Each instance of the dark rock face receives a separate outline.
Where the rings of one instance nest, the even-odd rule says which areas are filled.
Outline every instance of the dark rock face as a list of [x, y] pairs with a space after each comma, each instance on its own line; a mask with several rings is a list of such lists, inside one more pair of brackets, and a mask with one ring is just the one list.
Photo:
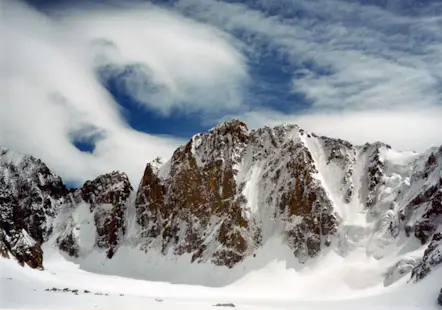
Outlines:
[[6, 149], [0, 148], [0, 212], [2, 248], [10, 252], [21, 264], [25, 263], [34, 268], [42, 268], [43, 255], [40, 244], [47, 240], [52, 231], [51, 219], [54, 218], [68, 191], [59, 177], [51, 173], [47, 166], [34, 157], [20, 154]]
[[442, 288], [441, 288], [438, 298], [438, 304], [442, 306]]
[[[179, 255], [186, 253], [192, 253], [192, 261], [202, 261], [205, 253], [214, 264], [231, 267], [243, 259], [246, 254], [259, 242], [259, 233], [245, 218], [241, 208], [245, 198], [237, 190], [235, 179], [236, 170], [234, 166], [238, 161], [248, 139], [247, 129], [243, 123], [236, 122], [230, 125], [220, 126], [205, 135], [197, 136], [186, 145], [175, 151], [170, 163], [170, 176], [164, 180], [160, 180], [153, 166], [148, 164], [139, 188], [136, 201], [138, 223], [143, 227], [143, 235], [146, 239], [146, 250], [158, 237], [161, 241], [163, 254], [172, 247], [174, 254]], [[213, 242], [210, 232], [214, 235], [213, 239], [219, 244], [221, 249], [212, 250], [207, 248], [208, 242]]]
[[[127, 176], [123, 173], [115, 172], [101, 176], [92, 181], [87, 181], [81, 189], [68, 191], [60, 178], [52, 173], [44, 163], [34, 157], [17, 153], [7, 149], [0, 148], [0, 254], [4, 257], [14, 256], [21, 264], [25, 263], [33, 268], [43, 268], [43, 253], [40, 245], [48, 240], [54, 229], [53, 222], [62, 209], [73, 214], [80, 203], [87, 203], [90, 207], [90, 212], [94, 211], [94, 217], [96, 229], [96, 246], [103, 249], [107, 249], [107, 256], [112, 258], [124, 233], [124, 208], [132, 189]], [[57, 238], [60, 249], [72, 256], [78, 256], [79, 248], [73, 230]]]
[[437, 226], [435, 223], [442, 221], [442, 178], [441, 178], [438, 185], [432, 186], [426, 191], [419, 195], [411, 201], [410, 207], [419, 205], [424, 202], [429, 202], [429, 206], [418, 223], [414, 226], [415, 235], [421, 242], [423, 244], [427, 243], [431, 237], [437, 230]]
[[320, 251], [323, 246], [323, 239], [336, 233], [338, 223], [330, 200], [318, 180], [312, 176], [318, 172], [309, 150], [301, 143], [296, 143], [289, 141], [280, 146], [282, 157], [285, 163], [281, 169], [285, 170], [284, 174], [278, 173], [272, 178], [275, 183], [281, 186], [275, 190], [270, 190], [269, 198], [278, 204], [275, 213], [276, 217], [281, 219], [286, 225], [286, 233], [288, 237], [288, 245], [294, 250], [294, 254], [301, 262], [305, 262], [309, 258], [315, 257]]
[[424, 253], [422, 261], [413, 269], [411, 278], [417, 281], [422, 279], [426, 276], [435, 268], [439, 266], [442, 262], [442, 233], [436, 233], [433, 237], [430, 243]]
[[108, 249], [106, 257], [110, 258], [114, 255], [115, 251], [125, 232], [124, 221], [124, 211], [125, 205], [133, 189], [126, 174], [118, 172], [114, 172], [100, 176], [92, 181], [87, 181], [81, 189], [81, 194], [84, 200], [90, 204], [92, 210], [99, 204], [110, 204], [111, 208], [104, 209], [102, 208], [97, 210], [94, 215], [95, 225], [97, 229], [97, 240], [96, 242], [98, 247]]
[[382, 146], [388, 149], [392, 148], [390, 146], [379, 142], [372, 144], [368, 144], [368, 143], [364, 145], [363, 151], [369, 159], [368, 162], [370, 163], [368, 167], [367, 173], [368, 191], [367, 190], [366, 205], [367, 207], [371, 207], [376, 204], [376, 200], [378, 196], [378, 189], [381, 184], [382, 177], [383, 175], [384, 165], [380, 158], [380, 153]]
[[341, 181], [341, 186], [340, 191], [343, 195], [343, 199], [345, 203], [350, 203], [353, 197], [354, 193], [354, 186], [352, 178], [353, 174], [354, 166], [356, 159], [356, 150], [353, 145], [346, 141], [339, 139], [334, 139], [323, 136], [319, 138], [323, 141], [322, 142], [323, 148], [327, 156], [327, 165], [334, 164], [345, 172]]
[[442, 223], [442, 172], [439, 165], [442, 164], [442, 146], [439, 150], [431, 154], [430, 155], [424, 165], [424, 169], [413, 176], [412, 181], [414, 183], [424, 182], [423, 189], [410, 201], [405, 210], [405, 213], [409, 215], [419, 210], [424, 210], [422, 217], [417, 222], [414, 226], [414, 235], [424, 244], [430, 240], [432, 235], [438, 230], [438, 223]]
[[[143, 237], [154, 237], [159, 234], [158, 219], [150, 210], [160, 210], [164, 204], [165, 194], [165, 188], [154, 171], [155, 167], [150, 164], [147, 164], [142, 178], [137, 196], [136, 205], [140, 206], [137, 210], [137, 222], [143, 227], [148, 227], [152, 219], [153, 225], [148, 230], [143, 232]], [[149, 206], [149, 209], [144, 208], [144, 206]]]
[[0, 172], [0, 188], [9, 193], [16, 201], [16, 208], [20, 209], [19, 213], [23, 221], [24, 228], [29, 234], [33, 238], [40, 243], [46, 241], [51, 231], [52, 227], [48, 225], [46, 219], [54, 217], [59, 207], [63, 202], [63, 197], [67, 196], [68, 190], [59, 177], [51, 173], [47, 166], [38, 159], [31, 156], [22, 155], [3, 148], [0, 151], [0, 157], [2, 161]]
[[[168, 164], [166, 176], [160, 177], [162, 173], [148, 163], [137, 194], [136, 205], [138, 222], [143, 228], [143, 235], [146, 239], [145, 250], [149, 250], [150, 246], [160, 240], [164, 253], [171, 249], [175, 255], [192, 254], [192, 261], [211, 261], [217, 265], [232, 267], [256, 250], [262, 243], [262, 222], [270, 219], [261, 219], [257, 216], [251, 216], [247, 199], [244, 195], [245, 182], [241, 181], [241, 174], [247, 173], [238, 169], [247, 157], [253, 164], [262, 163], [265, 171], [258, 178], [268, 181], [264, 203], [268, 204], [279, 224], [286, 227], [284, 233], [295, 255], [302, 261], [317, 255], [324, 242], [323, 237], [335, 233], [337, 221], [330, 201], [317, 180], [312, 177], [316, 170], [309, 151], [302, 144], [286, 140], [285, 135], [292, 131], [298, 133], [298, 127], [277, 128], [273, 129], [267, 128], [253, 132], [248, 131], [246, 125], [239, 121], [220, 124], [207, 134], [194, 136], [190, 142], [176, 151]], [[270, 146], [262, 144], [262, 136], [267, 136], [271, 142]], [[280, 184], [279, 188], [273, 184]]]
[[[75, 205], [80, 205], [85, 202], [89, 207], [89, 211], [93, 216], [94, 224], [96, 231], [95, 240], [95, 244], [98, 248], [107, 250], [107, 257], [112, 258], [120, 243], [125, 232], [124, 219], [124, 213], [126, 204], [133, 189], [126, 174], [119, 172], [113, 172], [108, 174], [102, 175], [91, 181], [87, 181], [82, 188], [73, 191], [72, 196], [75, 203], [73, 207], [73, 214], [75, 214]], [[74, 235], [75, 227], [67, 226], [63, 234], [57, 239], [60, 249], [75, 257], [79, 256], [80, 248]]]
[[416, 217], [414, 225], [408, 225], [408, 232], [413, 231], [415, 236], [423, 245], [429, 243], [421, 261], [413, 270], [411, 278], [415, 281], [421, 280], [433, 270], [442, 266], [442, 171], [441, 167], [442, 161], [442, 147], [435, 152], [429, 155], [423, 170], [417, 172], [412, 178], [412, 185], [416, 184], [421, 185], [420, 190], [413, 197], [404, 209], [405, 220]]
[[2, 256], [9, 259], [9, 252], [13, 255], [21, 265], [26, 264], [33, 268], [43, 268], [43, 254], [39, 243], [28, 234], [25, 228], [25, 219], [21, 208], [20, 208], [18, 200], [5, 190], [0, 190], [0, 251]]
[[61, 250], [65, 252], [70, 256], [75, 257], [79, 257], [79, 250], [80, 252], [79, 245], [78, 245], [72, 232], [62, 237], [63, 236], [61, 236], [57, 238], [57, 242], [60, 249]]

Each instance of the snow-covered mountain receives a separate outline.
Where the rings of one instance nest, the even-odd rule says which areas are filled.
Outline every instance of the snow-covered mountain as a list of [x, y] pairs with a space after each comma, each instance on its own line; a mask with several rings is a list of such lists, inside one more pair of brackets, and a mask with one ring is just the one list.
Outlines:
[[411, 244], [416, 237], [422, 245], [432, 241], [433, 259], [409, 262], [412, 268], [419, 265], [414, 272], [421, 273], [430, 268], [428, 260], [435, 266], [442, 258], [436, 244], [441, 236], [442, 148], [423, 154], [393, 151], [387, 144], [377, 143], [355, 146], [343, 140], [320, 137], [306, 132], [296, 126], [286, 125], [249, 131], [243, 122], [234, 121], [221, 124], [205, 134], [195, 135], [187, 144], [176, 151], [171, 159], [159, 168], [153, 164], [148, 164], [137, 194], [136, 205], [138, 223], [142, 229], [144, 249], [148, 251], [157, 244], [161, 244], [162, 253], [171, 251], [176, 255], [192, 253], [191, 261], [208, 262], [231, 267], [251, 255], [271, 238], [282, 236], [295, 257], [302, 263], [317, 256], [321, 251], [336, 251], [343, 256], [356, 247], [364, 247], [368, 255], [380, 259], [393, 249], [403, 245], [408, 236]]
[[138, 257], [146, 257], [145, 265], [149, 268], [148, 257], [154, 255], [165, 261], [179, 260], [188, 266], [211, 265], [224, 271], [241, 269], [248, 273], [252, 259], [259, 260], [264, 251], [267, 261], [278, 258], [278, 251], [267, 251], [279, 239], [279, 248], [284, 248], [300, 266], [321, 261], [330, 252], [344, 258], [362, 250], [365, 256], [383, 262], [384, 286], [388, 286], [407, 275], [413, 281], [419, 281], [442, 265], [442, 146], [421, 154], [413, 152], [399, 152], [380, 142], [358, 146], [342, 140], [316, 136], [294, 125], [287, 125], [250, 130], [239, 120], [220, 124], [205, 134], [197, 134], [184, 146], [178, 148], [170, 159], [163, 163], [159, 160], [148, 163], [138, 189], [134, 191], [125, 173], [114, 172], [86, 182], [82, 188], [69, 190], [40, 160], [5, 149], [0, 150], [0, 195], [1, 235], [0, 252], [34, 268], [44, 268], [42, 244], [47, 244], [59, 249], [71, 260], [80, 262], [89, 256], [100, 256], [111, 262], [123, 257], [127, 248], [135, 250]]
[[21, 264], [25, 263], [34, 268], [43, 268], [43, 255], [40, 245], [48, 240], [53, 230], [53, 222], [62, 206], [69, 201], [68, 190], [59, 177], [53, 174], [45, 164], [38, 159], [6, 149], [0, 147], [0, 219], [1, 223], [0, 236], [0, 251], [5, 258], [12, 254]]
[[82, 188], [68, 190], [60, 178], [52, 173], [42, 161], [31, 156], [21, 154], [1, 147], [0, 152], [0, 212], [1, 230], [0, 249], [2, 256], [7, 257], [11, 254], [17, 259], [20, 264], [26, 264], [34, 268], [43, 268], [43, 253], [41, 249], [42, 244], [51, 238], [56, 238], [56, 242], [61, 251], [65, 251], [71, 256], [75, 257], [86, 254], [94, 248], [106, 250], [107, 257], [112, 257], [116, 247], [122, 239], [125, 228], [123, 222], [125, 204], [132, 190], [128, 178], [124, 173], [114, 172], [100, 176], [94, 180], [86, 182]]

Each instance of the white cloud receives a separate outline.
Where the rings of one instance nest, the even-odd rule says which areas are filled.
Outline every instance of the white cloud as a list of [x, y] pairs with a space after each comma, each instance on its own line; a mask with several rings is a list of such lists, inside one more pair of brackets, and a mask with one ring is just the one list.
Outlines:
[[63, 13], [63, 24], [71, 31], [75, 31], [89, 41], [105, 39], [106, 44], [92, 44], [93, 66], [103, 67], [110, 64], [112, 69], [120, 70], [129, 65], [133, 68], [132, 73], [127, 75], [120, 86], [139, 102], [164, 114], [169, 114], [174, 107], [184, 113], [198, 111], [232, 109], [242, 105], [242, 87], [247, 81], [247, 73], [242, 54], [230, 43], [232, 39], [227, 34], [207, 25], [195, 22], [173, 13], [146, 4], [115, 7], [107, 6], [92, 9]]
[[[113, 41], [120, 55], [117, 64], [138, 63], [150, 69], [156, 82], [166, 88], [166, 93], [173, 98], [165, 102], [144, 102], [142, 92], [130, 80], [127, 85], [143, 103], [164, 113], [175, 107], [185, 109], [210, 109], [213, 102], [198, 100], [194, 102], [197, 107], [180, 106], [180, 102], [194, 98], [207, 92], [231, 92], [232, 99], [218, 109], [241, 104], [237, 93], [227, 85], [213, 89], [215, 85], [232, 80], [236, 87], [239, 80], [246, 76], [240, 55], [214, 28], [202, 26], [172, 14], [149, 7], [138, 8], [136, 12], [128, 9], [117, 11], [107, 8], [100, 10], [82, 10], [75, 13], [68, 11], [52, 19], [19, 2], [4, 2], [0, 33], [2, 40], [0, 81], [2, 88], [0, 107], [0, 145], [39, 157], [70, 182], [81, 182], [103, 173], [118, 169], [127, 172], [134, 183], [138, 182], [146, 162], [157, 156], [170, 156], [175, 148], [184, 141], [178, 139], [159, 137], [138, 132], [129, 127], [121, 116], [120, 108], [98, 81], [94, 71], [96, 46], [90, 40], [101, 39]], [[95, 140], [95, 149], [92, 154], [79, 151], [72, 144], [72, 140]]]
[[[218, 26], [227, 31], [246, 31], [253, 34], [251, 47], [269, 46], [277, 51], [291, 62], [294, 68], [304, 67], [302, 72], [293, 72], [293, 90], [305, 94], [315, 108], [366, 109], [389, 107], [418, 106], [429, 106], [440, 103], [442, 99], [440, 85], [442, 78], [442, 33], [441, 28], [442, 18], [405, 17], [370, 6], [340, 1], [283, 1], [278, 14], [269, 15], [264, 11], [251, 9], [243, 4], [206, 0], [180, 0], [177, 7], [200, 19]], [[273, 8], [279, 5], [268, 1], [257, 1], [263, 8]], [[285, 17], [282, 12], [298, 12], [298, 16], [290, 15]], [[305, 63], [309, 63], [309, 67], [305, 68]]]

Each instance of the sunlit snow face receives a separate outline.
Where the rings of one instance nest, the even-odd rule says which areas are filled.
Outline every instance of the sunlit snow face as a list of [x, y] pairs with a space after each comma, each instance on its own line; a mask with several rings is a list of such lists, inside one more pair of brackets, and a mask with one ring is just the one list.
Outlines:
[[441, 8], [439, 2], [388, 1], [383, 4], [373, 1], [247, 1], [231, 3], [226, 1], [188, 0], [149, 3], [141, 2], [93, 2], [59, 3], [29, 0], [28, 4], [18, 1], [7, 1], [2, 8], [5, 13], [0, 30], [2, 36], [1, 79], [5, 93], [0, 104], [0, 144], [40, 157], [71, 182], [79, 182], [114, 169], [125, 170], [137, 182], [146, 161], [159, 156], [167, 157], [192, 134], [206, 130], [219, 121], [236, 117], [243, 119], [252, 128], [285, 122], [296, 123], [308, 130], [331, 136], [337, 136], [358, 143], [381, 140], [401, 149], [421, 150], [442, 142], [438, 133], [442, 131], [441, 85], [442, 59]]

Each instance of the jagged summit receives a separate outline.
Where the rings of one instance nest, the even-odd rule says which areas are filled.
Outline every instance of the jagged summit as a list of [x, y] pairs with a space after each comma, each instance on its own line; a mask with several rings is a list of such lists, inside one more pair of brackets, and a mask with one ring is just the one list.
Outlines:
[[65, 201], [68, 191], [61, 178], [52, 173], [42, 161], [31, 156], [22, 154], [5, 148], [0, 148], [0, 221], [1, 225], [0, 234], [2, 247], [7, 249], [21, 264], [26, 263], [35, 268], [43, 268], [43, 259], [40, 244], [48, 240], [53, 228], [52, 223], [61, 206]]
[[216, 132], [222, 134], [224, 134], [228, 132], [243, 131], [247, 131], [249, 130], [245, 122], [242, 121], [238, 119], [233, 119], [230, 121], [226, 121], [219, 124], [209, 130], [209, 132]]
[[[73, 255], [77, 253], [79, 246], [74, 234], [82, 233], [74, 223], [78, 218], [77, 211], [87, 205], [90, 212], [94, 214], [97, 247], [108, 249], [108, 256], [112, 256], [124, 229], [122, 221], [124, 204], [133, 190], [125, 173], [114, 172], [100, 176], [92, 181], [87, 181], [82, 188], [68, 190], [59, 177], [52, 173], [42, 161], [31, 156], [22, 154], [2, 147], [0, 153], [0, 247], [2, 253], [4, 257], [10, 253], [21, 263], [36, 268], [43, 268], [43, 254], [40, 245], [55, 236], [61, 249]], [[86, 220], [81, 218], [81, 222]]]

